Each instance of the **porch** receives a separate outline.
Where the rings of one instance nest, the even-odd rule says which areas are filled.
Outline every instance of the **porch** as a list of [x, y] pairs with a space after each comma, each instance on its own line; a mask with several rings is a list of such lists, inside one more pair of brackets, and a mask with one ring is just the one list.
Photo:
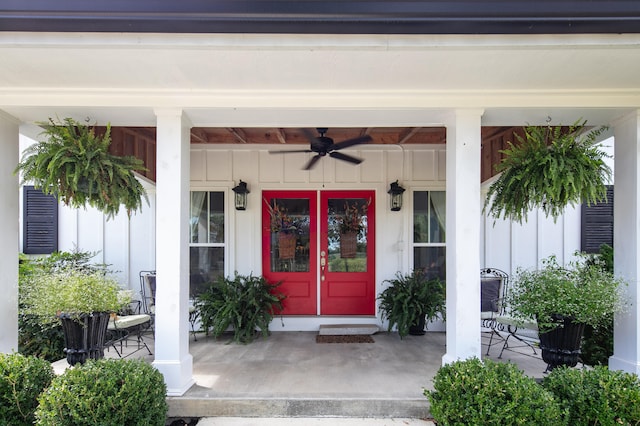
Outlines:
[[[282, 332], [274, 331], [268, 339], [259, 339], [248, 345], [229, 344], [226, 338], [215, 339], [198, 332], [198, 341], [190, 340], [189, 345], [193, 360], [193, 376], [196, 382], [182, 397], [169, 397], [169, 417], [319, 417], [323, 416], [421, 418], [428, 417], [428, 403], [422, 392], [423, 388], [431, 388], [433, 378], [442, 363], [446, 343], [445, 332], [428, 332], [423, 336], [407, 336], [402, 341], [396, 333], [379, 332], [373, 336], [375, 343], [315, 343], [316, 332]], [[505, 351], [501, 361], [516, 363], [529, 377], [542, 378], [546, 364], [528, 348], [516, 348]], [[489, 358], [497, 360], [502, 344], [492, 346]], [[153, 356], [142, 350], [131, 355], [153, 361]], [[487, 334], [483, 333], [482, 353], [486, 353]], [[148, 335], [145, 339], [153, 351], [153, 339]], [[111, 349], [106, 356], [118, 356]], [[130, 343], [127, 351], [137, 348]], [[63, 360], [58, 366], [66, 364]]]

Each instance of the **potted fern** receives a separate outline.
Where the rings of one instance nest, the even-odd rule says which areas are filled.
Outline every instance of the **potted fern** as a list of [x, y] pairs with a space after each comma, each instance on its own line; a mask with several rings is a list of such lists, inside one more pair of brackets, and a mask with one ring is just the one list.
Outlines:
[[111, 314], [119, 311], [130, 303], [130, 293], [122, 291], [117, 281], [107, 276], [103, 270], [62, 269], [34, 274], [29, 277], [29, 285], [23, 298], [24, 303], [28, 308], [28, 313], [39, 316], [44, 321], [59, 321], [62, 325], [65, 341], [65, 354], [70, 365], [83, 363], [88, 359], [99, 359], [104, 357], [104, 346], [108, 323]]
[[494, 183], [490, 185], [484, 207], [484, 211], [496, 218], [502, 217], [520, 223], [532, 208], [541, 208], [546, 215], [557, 219], [567, 205], [575, 205], [583, 202], [589, 204], [606, 200], [606, 183], [610, 180], [611, 170], [604, 160], [608, 155], [597, 148], [597, 137], [608, 128], [602, 127], [585, 132], [586, 121], [578, 121], [570, 126], [525, 127], [523, 136], [515, 134], [518, 144], [508, 142], [508, 149], [500, 151], [504, 157], [495, 169], [501, 173]]
[[424, 335], [426, 320], [431, 321], [444, 316], [445, 312], [445, 283], [438, 278], [428, 278], [423, 270], [415, 270], [408, 274], [397, 273], [395, 279], [385, 280], [389, 285], [378, 297], [380, 311], [383, 319], [388, 320], [388, 331], [392, 331], [393, 327], [397, 326], [398, 334], [402, 338], [409, 334], [414, 335]]
[[229, 329], [233, 328], [233, 341], [244, 344], [252, 342], [259, 332], [265, 339], [270, 333], [269, 326], [275, 314], [283, 309], [283, 302], [286, 297], [278, 288], [282, 282], [272, 283], [261, 276], [245, 275], [236, 274], [234, 278], [221, 276], [207, 287], [196, 299], [196, 308], [200, 315], [202, 326], [207, 332], [211, 329], [214, 336], [219, 337]]
[[104, 134], [98, 134], [94, 128], [80, 123], [70, 118], [59, 121], [50, 118], [43, 133], [45, 139], [26, 149], [14, 172], [21, 172], [23, 182], [31, 182], [45, 193], [54, 195], [65, 204], [75, 208], [91, 206], [105, 213], [109, 219], [117, 214], [122, 205], [129, 215], [142, 207], [142, 198], [147, 199], [146, 192], [133, 173], [145, 169], [142, 161], [132, 156], [117, 157], [109, 152], [111, 141], [109, 124]]

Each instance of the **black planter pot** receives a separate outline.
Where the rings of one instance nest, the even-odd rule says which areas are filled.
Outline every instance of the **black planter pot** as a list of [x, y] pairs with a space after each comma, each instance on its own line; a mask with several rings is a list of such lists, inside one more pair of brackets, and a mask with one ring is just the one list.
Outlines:
[[81, 364], [90, 358], [96, 360], [104, 357], [104, 346], [107, 328], [110, 316], [108, 312], [97, 312], [92, 314], [72, 315], [61, 313], [59, 317], [61, 321], [65, 340], [65, 352], [67, 361], [70, 365]]
[[564, 366], [573, 367], [577, 365], [581, 353], [580, 348], [585, 325], [580, 323], [574, 323], [571, 318], [558, 316], [552, 319], [558, 323], [558, 327], [550, 331], [539, 334], [541, 348], [543, 361], [547, 363], [547, 370], [549, 371], [559, 366]]
[[414, 324], [409, 327], [409, 334], [412, 335], [423, 335], [426, 333], [425, 330], [425, 315], [421, 315], [416, 321]]

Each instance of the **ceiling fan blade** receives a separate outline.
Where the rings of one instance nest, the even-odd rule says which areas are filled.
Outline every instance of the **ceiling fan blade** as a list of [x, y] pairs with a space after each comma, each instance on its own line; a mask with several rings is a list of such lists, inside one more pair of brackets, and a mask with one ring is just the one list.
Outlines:
[[355, 157], [338, 152], [332, 152], [328, 154], [330, 157], [349, 162], [355, 164], [360, 164], [363, 160], [363, 159]]
[[309, 153], [314, 151], [307, 149], [305, 150], [269, 150], [268, 153], [271, 154], [277, 154], [296, 153]]
[[320, 160], [321, 156], [319, 155], [314, 155], [309, 161], [303, 168], [303, 170], [308, 170], [312, 169], [319, 160]]
[[366, 135], [346, 140], [336, 143], [332, 144], [328, 149], [328, 151], [333, 151], [345, 148], [352, 146], [369, 142], [372, 140], [372, 136]]

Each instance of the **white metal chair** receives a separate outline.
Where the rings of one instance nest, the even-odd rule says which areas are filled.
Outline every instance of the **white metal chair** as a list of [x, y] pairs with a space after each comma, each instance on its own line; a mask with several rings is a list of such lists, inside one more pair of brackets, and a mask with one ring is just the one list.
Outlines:
[[486, 354], [488, 355], [492, 346], [503, 341], [503, 337], [498, 330], [497, 318], [505, 313], [504, 301], [508, 285], [508, 274], [500, 269], [494, 268], [484, 268], [480, 270], [481, 298], [481, 325], [490, 335]]
[[[148, 270], [144, 270], [139, 272], [140, 280], [140, 290], [142, 305], [142, 312], [151, 316], [151, 327], [152, 331], [155, 321], [156, 286], [156, 271]], [[189, 306], [189, 321], [194, 340], [197, 341], [197, 337], [195, 327], [199, 314], [196, 308], [192, 305]]]
[[123, 357], [123, 347], [128, 347], [129, 340], [132, 335], [136, 337], [137, 349], [125, 356], [128, 356], [146, 347], [149, 355], [153, 354], [143, 338], [143, 333], [151, 327], [151, 316], [140, 312], [140, 301], [134, 301], [126, 311], [111, 315], [107, 328], [107, 341], [105, 346], [113, 347], [119, 357]]
[[[496, 317], [496, 321], [498, 330], [506, 333], [503, 346], [498, 358], [501, 358], [504, 351], [508, 349], [510, 350], [522, 347], [528, 347], [533, 351], [533, 355], [537, 355], [535, 346], [539, 343], [538, 334], [538, 327], [536, 322], [532, 321], [523, 321], [507, 314]], [[516, 339], [520, 344], [516, 346], [510, 345], [510, 338]]]

